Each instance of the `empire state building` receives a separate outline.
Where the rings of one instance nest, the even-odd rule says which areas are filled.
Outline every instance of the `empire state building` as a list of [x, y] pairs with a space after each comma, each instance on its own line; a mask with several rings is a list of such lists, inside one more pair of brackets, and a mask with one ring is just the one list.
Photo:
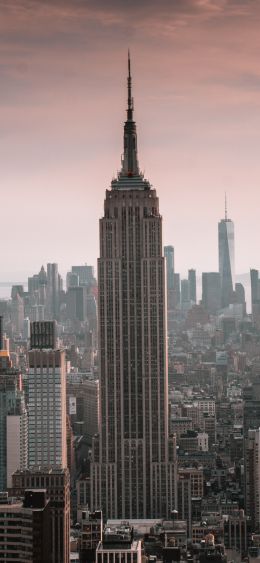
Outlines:
[[130, 58], [128, 58], [128, 96], [127, 119], [124, 126], [124, 150], [121, 171], [106, 192], [104, 206], [104, 216], [100, 221], [100, 257], [98, 261], [99, 310], [99, 350], [101, 417], [99, 436], [94, 437], [91, 468], [91, 509], [101, 508], [106, 518], [167, 518], [176, 505], [176, 451], [174, 438], [169, 436], [168, 399], [168, 382], [166, 344], [165, 270], [162, 248], [162, 218], [159, 212], [159, 201], [155, 190], [143, 176], [138, 166], [136, 125], [133, 118], [133, 102], [131, 90]]

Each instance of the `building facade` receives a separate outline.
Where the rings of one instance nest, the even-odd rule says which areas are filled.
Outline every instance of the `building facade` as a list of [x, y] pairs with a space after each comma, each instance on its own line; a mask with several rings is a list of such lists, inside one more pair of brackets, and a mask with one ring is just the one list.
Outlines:
[[162, 222], [157, 194], [140, 172], [137, 157], [137, 145], [136, 126], [133, 120], [133, 102], [131, 94], [130, 60], [129, 62], [127, 119], [124, 129], [124, 154], [121, 171], [105, 195], [104, 216], [100, 221], [100, 257], [98, 263], [99, 307], [99, 336], [101, 419], [100, 434], [93, 442], [93, 458], [91, 466], [91, 509], [102, 509], [106, 518], [137, 518], [166, 517], [175, 506], [176, 476], [175, 447], [174, 438], [169, 438], [167, 357], [166, 350], [165, 271], [162, 243]]
[[13, 474], [11, 494], [18, 497], [24, 496], [27, 489], [37, 490], [38, 489], [44, 489], [49, 500], [51, 527], [50, 542], [48, 542], [48, 549], [50, 553], [50, 563], [69, 563], [70, 559], [70, 478], [68, 469], [55, 469], [43, 467], [25, 471], [17, 471]]
[[233, 293], [235, 281], [234, 251], [234, 224], [231, 220], [227, 218], [227, 212], [225, 209], [225, 219], [222, 219], [218, 224], [218, 238], [219, 260], [219, 269], [221, 284], [222, 307], [226, 307], [233, 302]]
[[65, 351], [55, 349], [55, 331], [54, 322], [34, 322], [31, 328], [31, 343], [33, 347], [29, 352], [28, 397], [29, 401], [28, 408], [28, 430], [29, 468], [36, 466], [67, 468], [66, 422], [66, 372]]

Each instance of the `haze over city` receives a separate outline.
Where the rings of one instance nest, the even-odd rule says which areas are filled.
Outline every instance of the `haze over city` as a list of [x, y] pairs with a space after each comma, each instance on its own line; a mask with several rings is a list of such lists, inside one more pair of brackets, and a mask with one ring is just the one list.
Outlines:
[[235, 260], [237, 273], [244, 273], [260, 265], [255, 253], [255, 241], [259, 236], [259, 182], [258, 151], [260, 136], [259, 3], [255, 1], [200, 0], [132, 2], [110, 1], [17, 1], [0, 1], [1, 89], [0, 95], [1, 141], [1, 209], [2, 231], [8, 234], [1, 250], [4, 267], [0, 280], [23, 280], [47, 261], [57, 261], [61, 272], [66, 272], [72, 263], [96, 263], [98, 252], [98, 218], [102, 216], [104, 192], [120, 168], [120, 155], [123, 151], [122, 130], [126, 108], [125, 71], [127, 48], [132, 52], [133, 90], [138, 134], [140, 167], [160, 195], [160, 210], [163, 216], [164, 244], [174, 244], [176, 268], [181, 273], [194, 266], [199, 271], [217, 270], [217, 223], [224, 215], [224, 192], [228, 194], [228, 214], [235, 224]]

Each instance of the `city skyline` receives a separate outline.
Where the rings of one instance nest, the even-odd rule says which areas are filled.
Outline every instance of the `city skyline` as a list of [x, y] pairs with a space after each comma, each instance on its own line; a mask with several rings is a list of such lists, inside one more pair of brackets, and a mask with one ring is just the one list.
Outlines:
[[[0, 2], [1, 16], [1, 45], [5, 58], [1, 68], [4, 86], [1, 96], [2, 144], [2, 209], [11, 209], [16, 230], [11, 228], [7, 213], [2, 218], [2, 228], [8, 235], [8, 243], [4, 249], [5, 273], [1, 279], [23, 279], [43, 263], [58, 262], [62, 273], [73, 263], [95, 263], [98, 252], [98, 232], [96, 220], [102, 214], [102, 192], [109, 185], [111, 169], [115, 174], [120, 167], [119, 152], [121, 148], [120, 126], [124, 120], [124, 84], [122, 79], [127, 48], [131, 49], [134, 72], [136, 112], [139, 127], [139, 145], [142, 155], [140, 166], [144, 173], [148, 171], [159, 191], [164, 224], [163, 243], [175, 246], [176, 271], [184, 272], [193, 266], [199, 271], [217, 271], [217, 223], [224, 215], [224, 192], [228, 196], [230, 216], [236, 227], [236, 272], [241, 273], [249, 272], [250, 267], [259, 268], [255, 260], [253, 243], [259, 232], [257, 212], [259, 200], [258, 189], [260, 173], [257, 167], [257, 147], [259, 143], [259, 115], [258, 28], [260, 8], [257, 2], [207, 1], [186, 0], [177, 6], [165, 0], [158, 9], [155, 2], [149, 3], [149, 13], [145, 2], [122, 8], [120, 2], [95, 2], [95, 7], [80, 1], [72, 7], [67, 0], [43, 3], [17, 0], [9, 3]], [[17, 251], [17, 229], [25, 252]], [[32, 241], [32, 232], [36, 232], [36, 243]]]

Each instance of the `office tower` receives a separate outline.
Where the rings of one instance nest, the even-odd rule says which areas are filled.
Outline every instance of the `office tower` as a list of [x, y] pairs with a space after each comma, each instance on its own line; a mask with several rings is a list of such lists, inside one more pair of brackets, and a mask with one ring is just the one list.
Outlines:
[[251, 307], [253, 322], [256, 328], [259, 329], [260, 327], [260, 283], [259, 274], [258, 270], [252, 269], [250, 270], [251, 288]]
[[61, 278], [58, 272], [58, 263], [48, 263], [47, 266], [47, 313], [49, 319], [59, 319], [60, 299], [60, 292], [62, 288], [61, 282]]
[[247, 552], [248, 546], [248, 541], [250, 537], [251, 528], [251, 524], [249, 518], [244, 515], [244, 510], [240, 509], [238, 514], [229, 515], [224, 522], [224, 542], [225, 548], [235, 550], [239, 552], [241, 559], [244, 557]]
[[188, 475], [184, 474], [180, 474], [178, 477], [178, 516], [181, 520], [185, 520], [187, 523], [187, 530], [188, 538], [191, 538], [192, 528], [192, 505], [191, 482], [191, 478], [189, 474]]
[[245, 387], [243, 394], [243, 426], [244, 448], [245, 470], [245, 501], [246, 515], [251, 517], [253, 527], [254, 529], [258, 516], [255, 521], [254, 516], [255, 511], [259, 510], [259, 525], [260, 523], [260, 505], [258, 509], [255, 505], [254, 495], [257, 493], [260, 499], [260, 482], [259, 485], [259, 491], [255, 490], [258, 485], [254, 483], [256, 476], [256, 472], [260, 473], [260, 466], [257, 466], [257, 455], [259, 444], [260, 420], [260, 387], [259, 383], [256, 383], [251, 386]]
[[89, 377], [85, 377], [80, 374], [73, 374], [67, 385], [67, 390], [68, 412], [70, 416], [74, 434], [83, 434], [87, 439], [91, 439], [98, 433], [100, 417], [99, 398], [99, 381]]
[[29, 469], [35, 466], [46, 467], [67, 467], [66, 438], [66, 372], [65, 351], [56, 349], [55, 344], [55, 321], [36, 323], [31, 323], [31, 349], [29, 353], [28, 391], [29, 405], [28, 409], [29, 423]]
[[254, 269], [250, 269], [251, 290], [251, 296], [252, 310], [253, 308], [253, 304], [258, 302], [260, 298], [260, 285], [259, 274], [258, 270]]
[[162, 218], [159, 212], [159, 202], [155, 191], [141, 173], [138, 166], [136, 126], [133, 120], [133, 102], [131, 94], [131, 76], [129, 59], [127, 119], [124, 128], [124, 154], [121, 171], [106, 192], [103, 217], [100, 221], [100, 257], [98, 263], [99, 312], [99, 352], [101, 411], [100, 435], [93, 441], [93, 458], [91, 466], [91, 509], [102, 508], [106, 518], [144, 518], [167, 517], [175, 505], [176, 480], [175, 441], [168, 434], [168, 382], [166, 349], [165, 270], [162, 252]]
[[70, 272], [68, 272], [66, 278], [66, 285], [67, 291], [71, 288], [78, 287], [79, 285], [79, 278], [78, 274]]
[[86, 265], [80, 266], [72, 266], [71, 273], [77, 275], [79, 280], [79, 285], [90, 285], [95, 281], [94, 274], [94, 270], [93, 266], [91, 266], [84, 264]]
[[260, 383], [255, 383], [251, 386], [245, 387], [243, 393], [243, 435], [245, 439], [248, 434], [249, 429], [256, 429], [260, 428]]
[[192, 269], [191, 269], [189, 270], [188, 271], [189, 290], [190, 296], [190, 300], [194, 303], [196, 304], [197, 300], [196, 281], [196, 270]]
[[174, 247], [169, 245], [170, 246], [164, 246], [164, 255], [166, 263], [166, 272], [167, 290], [172, 290], [174, 287]]
[[174, 273], [174, 303], [175, 307], [178, 307], [180, 304], [181, 295], [180, 284], [180, 274], [176, 273]]
[[77, 286], [79, 287], [73, 286], [75, 287], [69, 287], [67, 292], [66, 299], [66, 315], [68, 319], [72, 321], [76, 321], [85, 322], [87, 319], [87, 310], [88, 290], [86, 286]]
[[166, 275], [167, 297], [167, 321], [168, 335], [170, 336], [174, 330], [175, 312], [175, 300], [174, 277], [174, 250], [173, 246], [164, 246], [164, 254], [166, 266]]
[[27, 468], [27, 416], [24, 404], [24, 398], [22, 388], [22, 380], [20, 371], [12, 367], [7, 351], [0, 351], [0, 491], [6, 490], [12, 470]]
[[186, 315], [192, 305], [190, 295], [190, 287], [189, 280], [187, 279], [182, 279], [181, 282], [181, 306], [182, 312], [185, 316]]
[[245, 499], [246, 515], [249, 516], [252, 522], [252, 529], [256, 532], [260, 532], [260, 428], [256, 429], [249, 429], [245, 441]]
[[50, 545], [51, 529], [50, 509], [49, 502], [46, 497], [46, 491], [27, 490], [23, 500], [19, 499], [12, 499], [6, 504], [0, 504], [0, 563], [8, 561], [12, 562], [17, 561], [20, 563], [51, 563]]
[[0, 351], [3, 350], [3, 316], [0, 316]]
[[24, 316], [24, 301], [22, 296], [17, 292], [13, 297], [11, 303], [11, 319], [13, 332], [19, 335], [21, 335], [23, 330]]
[[233, 291], [235, 279], [234, 278], [235, 274], [234, 267], [234, 223], [227, 216], [227, 212], [226, 199], [225, 202], [225, 219], [222, 219], [218, 224], [218, 239], [219, 261], [219, 269], [221, 284], [221, 291], [222, 307], [226, 307], [233, 302]]
[[68, 469], [40, 468], [37, 467], [26, 471], [17, 471], [13, 474], [11, 494], [19, 497], [23, 496], [27, 489], [45, 489], [49, 500], [51, 524], [51, 536], [50, 541], [46, 546], [46, 550], [51, 553], [51, 563], [69, 563], [70, 559], [70, 478]]
[[202, 303], [205, 309], [211, 314], [215, 315], [220, 310], [221, 306], [221, 285], [220, 274], [217, 272], [203, 272], [202, 275]]
[[47, 311], [47, 275], [43, 266], [42, 265], [40, 272], [28, 278], [28, 287], [29, 305], [30, 307], [29, 312], [29, 316], [30, 320], [44, 320], [45, 316], [48, 316]]
[[17, 389], [15, 398], [11, 407], [8, 408], [6, 418], [6, 476], [7, 488], [11, 487], [12, 483], [12, 474], [18, 469], [22, 470], [27, 469], [28, 465], [28, 417], [25, 405], [25, 400], [23, 391], [18, 391]]

